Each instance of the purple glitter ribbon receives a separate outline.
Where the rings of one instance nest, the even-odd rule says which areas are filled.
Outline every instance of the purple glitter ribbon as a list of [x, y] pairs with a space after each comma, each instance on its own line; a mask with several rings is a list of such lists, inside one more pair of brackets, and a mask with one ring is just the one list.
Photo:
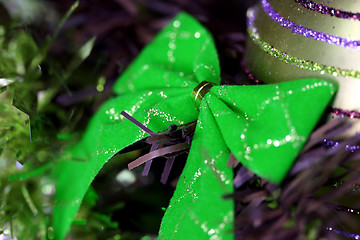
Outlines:
[[[325, 147], [332, 148], [337, 148], [339, 146], [339, 142], [326, 139], [323, 139], [323, 144]], [[351, 152], [355, 152], [360, 150], [360, 146], [356, 145], [351, 145], [347, 144], [345, 147], [346, 150]]]
[[334, 232], [334, 233], [342, 235], [348, 238], [355, 239], [360, 239], [360, 235], [356, 234], [353, 234], [338, 230], [331, 227], [326, 227], [326, 230]]
[[351, 19], [356, 20], [360, 20], [360, 13], [353, 13], [348, 11], [344, 11], [340, 9], [337, 9], [324, 5], [308, 0], [294, 0], [298, 3], [309, 10], [318, 12], [322, 14], [324, 14], [336, 17], [350, 20]]
[[295, 33], [300, 34], [308, 38], [328, 43], [328, 44], [332, 44], [348, 48], [357, 49], [355, 50], [360, 51], [360, 40], [351, 40], [346, 38], [342, 38], [335, 35], [332, 35], [321, 32], [315, 31], [315, 30], [298, 25], [295, 22], [288, 20], [275, 11], [267, 0], [262, 0], [262, 5], [265, 12], [271, 18], [282, 26], [290, 30]]
[[353, 119], [360, 119], [360, 112], [354, 111], [345, 110], [338, 108], [331, 108], [330, 106], [329, 111], [330, 109], [330, 114]]

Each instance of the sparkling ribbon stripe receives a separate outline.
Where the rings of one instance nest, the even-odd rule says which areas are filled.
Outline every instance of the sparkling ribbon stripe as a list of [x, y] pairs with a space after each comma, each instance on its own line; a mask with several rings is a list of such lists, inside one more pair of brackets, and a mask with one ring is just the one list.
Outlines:
[[332, 35], [321, 32], [299, 25], [292, 21], [288, 20], [275, 11], [267, 0], [262, 0], [262, 5], [265, 12], [271, 18], [282, 26], [288, 29], [293, 32], [315, 40], [348, 48], [355, 49], [360, 52], [360, 40], [353, 40], [346, 38], [342, 38], [335, 35]]
[[353, 119], [360, 119], [360, 112], [359, 112], [352, 110], [352, 111], [340, 109], [341, 108], [333, 108], [329, 107], [330, 113], [330, 114]]
[[[339, 142], [326, 139], [323, 139], [323, 144], [325, 147], [336, 148], [339, 146]], [[360, 150], [360, 146], [356, 145], [346, 145], [345, 148], [346, 150], [351, 152], [355, 152]]]
[[294, 57], [287, 53], [281, 51], [281, 50], [277, 49], [261, 39], [257, 29], [254, 25], [255, 19], [255, 10], [252, 8], [250, 8], [247, 13], [248, 19], [247, 17], [248, 25], [248, 33], [251, 38], [260, 48], [271, 56], [285, 63], [288, 63], [301, 69], [305, 69], [310, 71], [319, 72], [322, 74], [328, 73], [334, 76], [342, 76], [352, 78], [360, 78], [360, 72], [355, 70], [338, 68], [338, 67], [324, 65], [319, 63], [315, 63], [312, 61], [298, 58]]
[[342, 235], [348, 238], [353, 239], [360, 239], [360, 235], [356, 234], [353, 234], [343, 231], [330, 227], [327, 227], [326, 230], [331, 231], [337, 234]]
[[319, 13], [328, 15], [333, 16], [338, 18], [347, 19], [360, 20], [360, 13], [355, 13], [347, 11], [342, 10], [340, 9], [336, 9], [332, 7], [321, 4], [308, 0], [296, 0], [294, 1], [298, 3], [309, 10], [319, 12]]

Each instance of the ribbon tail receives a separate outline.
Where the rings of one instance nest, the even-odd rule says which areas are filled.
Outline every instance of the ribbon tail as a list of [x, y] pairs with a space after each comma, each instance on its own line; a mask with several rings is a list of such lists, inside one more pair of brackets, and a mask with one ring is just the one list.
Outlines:
[[[69, 148], [58, 162], [53, 170], [52, 175], [55, 182], [56, 190], [54, 201], [55, 201], [52, 218], [55, 237], [56, 240], [64, 239], [79, 208], [86, 192], [91, 183], [104, 164], [116, 154], [124, 148], [148, 136], [148, 134], [120, 114], [123, 110], [127, 112], [150, 129], [156, 132], [165, 130], [172, 124], [181, 125], [194, 121], [197, 116], [196, 110], [190, 112], [187, 106], [193, 106], [188, 90], [169, 89], [165, 91], [155, 91], [150, 94], [146, 92], [135, 93], [126, 95], [112, 99], [103, 104], [91, 120], [85, 133], [80, 142], [74, 146]], [[169, 106], [174, 106], [174, 102], [183, 102], [188, 104], [182, 107], [174, 109]]]
[[[53, 219], [52, 217], [55, 239], [59, 240], [64, 239], [79, 208], [83, 198], [90, 184], [103, 165], [114, 155], [123, 148], [145, 137], [145, 133], [140, 131], [136, 126], [132, 126], [131, 121], [125, 120], [111, 121], [111, 118], [119, 117], [114, 108], [118, 103], [121, 106], [125, 106], [126, 98], [119, 98], [113, 99], [105, 104], [96, 114], [91, 121], [81, 141], [76, 145], [67, 149], [65, 153], [54, 168], [52, 175], [55, 181], [56, 191], [54, 199]], [[116, 135], [122, 138], [112, 139], [116, 145], [111, 146], [109, 136], [110, 130], [115, 130], [114, 135], [117, 131]], [[128, 129], [127, 133], [122, 129]]]
[[233, 176], [232, 169], [226, 166], [229, 156], [229, 151], [223, 139], [215, 121], [209, 109], [202, 108], [199, 117], [188, 159], [173, 196], [163, 218], [159, 234], [159, 239], [173, 240], [178, 239], [234, 239], [233, 232], [233, 201], [222, 197], [233, 192], [233, 186], [232, 182]]

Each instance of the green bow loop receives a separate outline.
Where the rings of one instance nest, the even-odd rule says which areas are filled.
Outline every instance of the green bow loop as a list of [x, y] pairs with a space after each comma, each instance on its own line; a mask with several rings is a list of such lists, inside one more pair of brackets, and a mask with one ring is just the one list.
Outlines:
[[332, 97], [334, 90], [333, 84], [319, 80], [308, 79], [299, 81], [293, 81], [276, 84], [249, 86], [221, 86], [213, 87], [204, 99], [211, 110], [223, 138], [231, 152], [241, 163], [256, 174], [277, 184], [282, 181], [319, 119], [323, 111]]
[[[226, 166], [231, 153], [249, 169], [275, 183], [281, 182], [334, 93], [333, 85], [321, 80], [306, 80], [286, 82], [274, 85], [248, 86], [213, 86], [207, 82], [219, 84], [220, 80], [219, 64], [215, 46], [212, 38], [205, 28], [189, 15], [181, 13], [149, 44], [119, 79], [114, 86], [114, 91], [120, 95], [104, 103], [91, 120], [80, 142], [67, 150], [63, 158], [59, 160], [53, 174], [56, 184], [55, 204], [53, 215], [53, 225], [56, 240], [63, 239], [68, 231], [84, 196], [93, 179], [107, 161], [124, 148], [148, 136], [149, 135], [121, 115], [122, 110], [126, 112], [146, 127], [155, 132], [164, 131], [174, 124], [180, 126], [198, 120], [188, 159], [172, 199], [163, 219], [159, 235], [160, 239], [232, 239], [233, 204], [231, 200], [225, 200], [221, 197], [232, 192], [232, 169]], [[199, 97], [196, 101], [200, 108], [196, 108], [193, 93], [194, 88]]]
[[203, 81], [211, 81], [216, 84], [220, 84], [220, 71], [219, 62], [214, 42], [209, 32], [199, 23], [186, 13], [179, 13], [168, 26], [164, 28], [150, 44], [144, 48], [140, 54], [122, 75], [113, 87], [114, 93], [121, 94], [143, 90], [150, 90], [172, 88], [192, 87], [192, 89], [199, 83]]
[[[101, 107], [90, 121], [86, 131], [81, 140], [76, 146], [69, 148], [64, 156], [59, 162], [55, 168], [53, 174], [56, 184], [55, 203], [53, 215], [53, 222], [55, 239], [63, 239], [68, 231], [77, 211], [86, 192], [91, 183], [104, 164], [122, 149], [148, 136], [149, 135], [121, 115], [121, 111], [124, 110], [131, 114], [142, 123], [151, 129], [156, 132], [164, 131], [174, 124], [179, 126], [196, 120], [198, 113], [194, 107], [194, 103], [191, 97], [191, 89], [183, 88], [174, 88], [176, 89], [156, 90], [151, 92], [145, 91], [141, 91], [131, 94], [121, 96], [111, 99], [101, 106]], [[179, 106], [175, 108], [172, 106]]]

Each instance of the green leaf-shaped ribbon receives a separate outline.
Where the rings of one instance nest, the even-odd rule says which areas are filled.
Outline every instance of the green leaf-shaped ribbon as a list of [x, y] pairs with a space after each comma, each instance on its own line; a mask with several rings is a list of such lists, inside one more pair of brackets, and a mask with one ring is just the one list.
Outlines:
[[[149, 44], [116, 83], [114, 89], [118, 97], [111, 99], [102, 105], [90, 122], [81, 142], [67, 151], [69, 156], [61, 159], [54, 173], [57, 180], [53, 221], [56, 239], [63, 239], [68, 231], [72, 221], [91, 182], [107, 160], [124, 148], [149, 135], [119, 114], [124, 110], [154, 132], [164, 131], [172, 125], [183, 125], [197, 120], [197, 125], [187, 162], [179, 181], [173, 197], [163, 219], [159, 235], [159, 239], [232, 239], [233, 204], [231, 200], [225, 200], [221, 197], [233, 191], [232, 180], [233, 176], [232, 171], [226, 164], [231, 153], [250, 170], [274, 183], [280, 183], [286, 174], [334, 93], [333, 85], [321, 80], [309, 79], [270, 85], [246, 86], [214, 86], [204, 96], [197, 111], [191, 93], [203, 80], [218, 85], [220, 81], [219, 63], [213, 39], [206, 29], [188, 14], [181, 13]], [[72, 161], [68, 159], [81, 159], [81, 161]]]

